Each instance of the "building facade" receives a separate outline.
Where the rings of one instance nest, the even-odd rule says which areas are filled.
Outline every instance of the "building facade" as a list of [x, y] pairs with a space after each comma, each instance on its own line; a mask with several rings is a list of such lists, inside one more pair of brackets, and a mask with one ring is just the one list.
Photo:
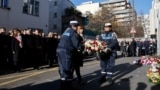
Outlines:
[[111, 0], [107, 1], [103, 2], [102, 1], [101, 6], [106, 7], [107, 7], [111, 8], [113, 13], [115, 16], [116, 20], [120, 27], [121, 26], [131, 26], [136, 22], [132, 22], [137, 20], [136, 19], [135, 17], [137, 16], [136, 12], [132, 6], [131, 5], [129, 1], [127, 0]]
[[[93, 15], [97, 15], [97, 13], [95, 13], [100, 11], [98, 10], [103, 10], [103, 15], [102, 17], [104, 17], [105, 14], [104, 13], [106, 13], [106, 18], [108, 18], [104, 21], [107, 22], [111, 22], [115, 25], [114, 29], [119, 35], [119, 37], [130, 37], [132, 33], [129, 31], [134, 29], [131, 28], [134, 28], [136, 21], [136, 16], [137, 16], [136, 12], [132, 6], [131, 5], [129, 1], [130, 0], [105, 0], [103, 1], [98, 3], [94, 3], [90, 1], [90, 2], [80, 4], [82, 5], [77, 6], [77, 9], [83, 13], [83, 14], [87, 16], [88, 12], [92, 14]], [[100, 26], [103, 26], [103, 24], [101, 23], [102, 25]], [[134, 31], [136, 32], [135, 28]], [[104, 11], [106, 9], [108, 10]], [[102, 27], [101, 29], [103, 29]]]
[[158, 28], [158, 22], [159, 24], [158, 20], [159, 16], [159, 11], [160, 7], [159, 9], [160, 3], [160, 1], [158, 0], [153, 0], [152, 3], [152, 8], [150, 10], [150, 23], [151, 21], [150, 26], [150, 33], [148, 34], [152, 35], [156, 34], [156, 32]]
[[117, 21], [118, 22], [123, 26], [125, 24], [127, 23], [125, 22], [129, 22], [133, 21], [133, 17], [137, 16], [136, 15], [135, 9], [134, 11], [133, 9], [128, 1], [129, 0], [108, 0], [106, 1], [97, 3], [93, 3], [92, 1], [82, 3], [81, 5], [77, 6], [77, 9], [83, 13], [84, 15], [84, 16], [88, 13], [90, 13], [94, 15], [97, 11], [101, 10], [102, 7], [112, 8], [112, 11], [115, 16], [115, 17]]
[[83, 16], [86, 16], [88, 14], [93, 14], [94, 15], [97, 11], [101, 10], [101, 7], [99, 2], [97, 3], [92, 2], [94, 1], [88, 1], [90, 2], [85, 2], [77, 6], [76, 7], [77, 10], [81, 11]]
[[153, 0], [152, 3], [152, 8], [150, 10], [150, 33], [151, 35], [155, 35], [156, 36], [157, 46], [157, 55], [160, 55], [160, 1], [158, 0]]
[[47, 33], [48, 31], [48, 27], [49, 23], [48, 21], [49, 11], [49, 7], [45, 7], [49, 5], [49, 4], [48, 0], [0, 0], [0, 27], [6, 27], [7, 29], [7, 30], [15, 28], [23, 29], [30, 28], [38, 28], [42, 30]]
[[69, 0], [0, 0], [0, 27], [6, 27], [8, 31], [9, 30], [14, 28], [18, 28], [22, 30], [28, 28], [38, 28], [42, 30], [46, 33], [51, 32], [49, 31], [60, 33], [62, 32], [62, 17], [65, 13], [64, 12], [65, 8], [70, 7], [74, 7], [73, 3]]
[[75, 7], [73, 3], [69, 0], [49, 0], [49, 33], [50, 31], [55, 32], [60, 34], [60, 32], [61, 34], [63, 30], [62, 29], [63, 25], [62, 27], [62, 19], [63, 21], [62, 16], [65, 15], [65, 12], [64, 12], [66, 8], [71, 7]]
[[150, 18], [148, 14], [144, 14], [146, 15], [141, 15], [137, 17], [137, 24], [142, 24], [139, 26], [142, 26], [144, 31], [144, 37], [146, 38], [150, 38], [151, 37], [150, 24]]

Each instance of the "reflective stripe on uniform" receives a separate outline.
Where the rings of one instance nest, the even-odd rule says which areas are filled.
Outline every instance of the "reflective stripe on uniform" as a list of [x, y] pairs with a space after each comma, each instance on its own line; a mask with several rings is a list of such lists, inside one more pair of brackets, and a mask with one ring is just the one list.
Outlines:
[[108, 36], [110, 37], [102, 36], [102, 39], [107, 40], [108, 39], [112, 39], [112, 37]]
[[107, 72], [108, 75], [112, 75], [114, 73], [110, 72]]
[[72, 81], [74, 79], [71, 79], [61, 78], [62, 81]]
[[68, 36], [69, 38], [70, 34], [71, 33], [66, 32], [63, 33], [64, 36]]
[[101, 70], [101, 74], [106, 74], [108, 72], [102, 71]]

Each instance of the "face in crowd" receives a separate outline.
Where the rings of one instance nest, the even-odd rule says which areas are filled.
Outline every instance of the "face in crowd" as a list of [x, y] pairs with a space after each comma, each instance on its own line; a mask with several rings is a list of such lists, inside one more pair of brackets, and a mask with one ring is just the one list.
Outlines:
[[105, 26], [104, 29], [105, 31], [109, 31], [113, 28], [110, 26]]
[[0, 29], [0, 34], [5, 34], [6, 33], [6, 29], [3, 27], [1, 28]]
[[78, 34], [83, 34], [83, 31], [84, 29], [82, 25], [79, 25], [77, 31]]

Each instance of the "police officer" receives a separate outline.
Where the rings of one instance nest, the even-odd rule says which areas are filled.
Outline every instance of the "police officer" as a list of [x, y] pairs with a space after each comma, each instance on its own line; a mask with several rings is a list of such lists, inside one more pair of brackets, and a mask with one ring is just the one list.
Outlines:
[[59, 72], [61, 79], [61, 90], [70, 90], [72, 89], [71, 82], [72, 84], [73, 74], [73, 64], [72, 60], [73, 56], [72, 56], [74, 52], [77, 52], [80, 42], [79, 39], [77, 32], [78, 28], [78, 21], [70, 21], [70, 27], [66, 29], [62, 35], [58, 45], [57, 52], [58, 61], [59, 67]]
[[[113, 68], [115, 64], [116, 52], [116, 48], [118, 44], [117, 36], [115, 32], [112, 31], [112, 27], [111, 23], [105, 23], [104, 30], [100, 35], [100, 36], [99, 40], [106, 42], [106, 43], [108, 47], [103, 50], [102, 51], [100, 54], [100, 60], [101, 72], [102, 76], [100, 80], [101, 83], [106, 81], [106, 79], [109, 84], [110, 86], [113, 82], [112, 78], [113, 74]], [[105, 51], [105, 55], [104, 53]]]

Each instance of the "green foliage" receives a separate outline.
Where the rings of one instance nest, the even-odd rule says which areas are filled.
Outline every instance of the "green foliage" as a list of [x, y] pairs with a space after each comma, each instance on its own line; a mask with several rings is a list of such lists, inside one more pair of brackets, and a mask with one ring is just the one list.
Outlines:
[[68, 16], [73, 16], [74, 15], [78, 17], [82, 17], [82, 13], [74, 8], [72, 7], [68, 7], [70, 8], [66, 8], [65, 11], [65, 15]]
[[90, 22], [89, 21], [88, 17], [83, 17], [83, 24], [86, 25]]
[[97, 35], [96, 32], [95, 32], [91, 30], [85, 29], [83, 32], [84, 35], [92, 36], [96, 36]]

